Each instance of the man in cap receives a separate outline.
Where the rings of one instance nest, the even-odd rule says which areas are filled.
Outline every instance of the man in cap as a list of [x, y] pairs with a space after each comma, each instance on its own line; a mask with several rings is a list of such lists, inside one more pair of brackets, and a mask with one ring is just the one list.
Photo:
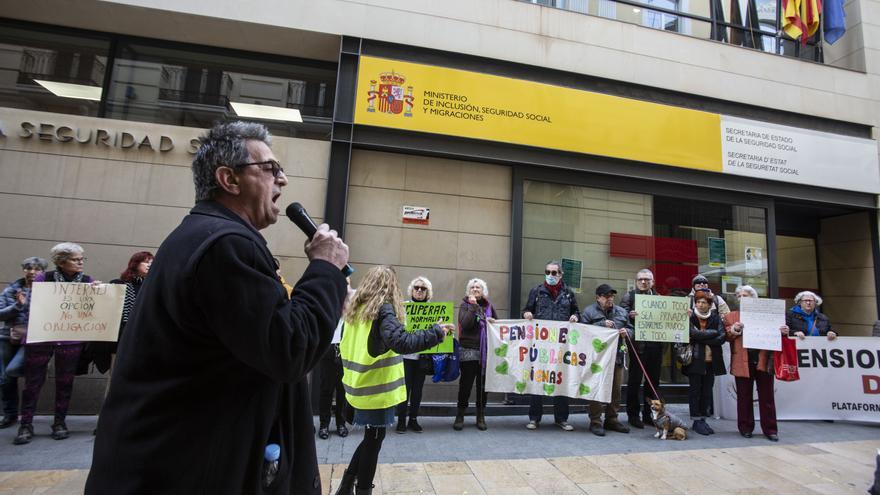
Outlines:
[[[630, 429], [621, 423], [618, 418], [618, 412], [620, 403], [623, 374], [623, 366], [624, 354], [627, 348], [625, 335], [633, 337], [633, 331], [629, 323], [626, 310], [613, 303], [618, 292], [607, 284], [601, 284], [595, 290], [596, 302], [585, 308], [581, 318], [583, 323], [610, 328], [618, 329], [620, 333], [614, 371], [611, 402], [606, 404], [596, 401], [589, 401], [588, 406], [590, 421], [589, 431], [598, 436], [604, 436], [606, 430], [614, 431], [622, 433], [629, 433]], [[605, 415], [604, 424], [602, 420], [602, 413], [604, 409]]]

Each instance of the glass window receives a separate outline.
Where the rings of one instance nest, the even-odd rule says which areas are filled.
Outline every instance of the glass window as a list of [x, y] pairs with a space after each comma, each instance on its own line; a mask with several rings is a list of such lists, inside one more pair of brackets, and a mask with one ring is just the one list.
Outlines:
[[734, 290], [737, 285], [746, 284], [753, 286], [762, 298], [769, 295], [768, 278], [766, 227], [766, 211], [760, 208], [656, 196], [654, 200], [654, 234], [657, 239], [655, 261], [655, 277], [657, 289], [661, 294], [682, 295], [690, 293], [692, 277], [698, 273], [705, 275], [709, 280], [711, 290], [725, 299], [731, 306], [735, 306]]
[[[691, 280], [698, 272], [706, 275], [714, 292], [724, 298], [732, 308], [737, 308], [733, 292], [737, 285], [750, 284], [765, 298], [768, 294], [766, 211], [760, 208], [532, 181], [524, 181], [522, 265], [520, 304], [524, 305], [530, 290], [543, 282], [544, 265], [550, 260], [573, 260], [581, 263], [582, 273], [572, 281], [571, 272], [564, 275], [568, 284], [573, 286], [580, 309], [595, 302], [594, 288], [601, 283], [609, 283], [621, 294], [634, 288], [636, 273], [642, 268], [650, 268], [654, 273], [656, 290], [663, 295], [687, 295], [691, 289]], [[661, 379], [664, 383], [683, 383], [687, 382], [672, 358], [670, 346], [665, 346]]]
[[235, 103], [300, 110], [303, 122], [264, 120], [257, 116], [244, 118], [264, 122], [275, 135], [328, 139], [335, 91], [336, 64], [299, 60], [265, 60], [229, 51], [202, 49], [186, 49], [137, 43], [121, 43], [115, 61], [108, 93], [106, 116], [110, 118], [155, 122], [191, 127], [210, 127], [214, 121], [243, 118], [233, 107]]
[[650, 259], [613, 257], [609, 255], [612, 232], [645, 237], [652, 236], [652, 201], [649, 195], [638, 194], [543, 182], [524, 181], [522, 285], [521, 304], [525, 304], [529, 291], [543, 281], [545, 264], [549, 260], [571, 259], [581, 262], [582, 272], [578, 285], [581, 289], [575, 289], [579, 307], [583, 308], [595, 301], [595, 287], [603, 283], [609, 283], [622, 293], [638, 270], [650, 264]]
[[92, 116], [98, 115], [109, 50], [109, 40], [100, 38], [77, 36], [6, 26], [0, 32], [0, 106], [58, 113]]

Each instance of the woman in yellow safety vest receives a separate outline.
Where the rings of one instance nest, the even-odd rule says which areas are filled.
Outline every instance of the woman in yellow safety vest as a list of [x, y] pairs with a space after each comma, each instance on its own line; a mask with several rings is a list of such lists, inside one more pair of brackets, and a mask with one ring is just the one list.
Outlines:
[[406, 399], [404, 372], [401, 354], [415, 353], [437, 345], [454, 329], [453, 325], [435, 325], [428, 329], [408, 333], [401, 322], [405, 317], [396, 272], [389, 266], [373, 266], [364, 276], [353, 300], [344, 312], [345, 330], [339, 347], [344, 370], [343, 379], [347, 402], [354, 408], [353, 425], [365, 427], [364, 438], [355, 451], [335, 495], [371, 495], [378, 457], [387, 427], [394, 424], [396, 406]]

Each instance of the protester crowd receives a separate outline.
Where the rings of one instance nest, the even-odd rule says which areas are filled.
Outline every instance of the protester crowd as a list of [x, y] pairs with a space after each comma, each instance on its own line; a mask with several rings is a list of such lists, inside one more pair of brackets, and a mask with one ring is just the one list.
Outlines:
[[[73, 243], [59, 243], [48, 252], [55, 269], [47, 272], [48, 262], [40, 257], [28, 257], [21, 264], [23, 275], [0, 293], [0, 318], [5, 324], [0, 333], [0, 355], [3, 414], [0, 429], [20, 423], [14, 444], [27, 444], [34, 435], [33, 415], [51, 357], [55, 358], [55, 412], [50, 437], [60, 440], [69, 436], [65, 421], [75, 377], [93, 364], [100, 372], [112, 372], [117, 344], [100, 342], [64, 342], [28, 344], [26, 335], [32, 283], [42, 281], [101, 283], [83, 272], [87, 259], [81, 246]], [[551, 261], [545, 266], [545, 281], [531, 290], [521, 314], [521, 318], [576, 322], [619, 329], [620, 337], [615, 362], [610, 403], [587, 403], [588, 431], [603, 437], [607, 431], [630, 433], [630, 427], [641, 429], [652, 424], [650, 401], [656, 398], [665, 343], [636, 340], [634, 329], [638, 314], [633, 307], [636, 294], [656, 295], [652, 271], [644, 269], [636, 274], [636, 288], [623, 295], [620, 305], [615, 303], [618, 292], [608, 284], [596, 286], [594, 303], [579, 311], [575, 294], [562, 280], [561, 262]], [[712, 392], [715, 377], [729, 372], [737, 378], [738, 427], [742, 436], [751, 437], [754, 427], [752, 399], [754, 383], [757, 387], [762, 433], [773, 441], [778, 439], [773, 392], [773, 351], [746, 349], [742, 343], [743, 324], [739, 320], [740, 311], [731, 311], [724, 299], [710, 291], [707, 278], [699, 274], [692, 280], [690, 319], [691, 360], [680, 368], [689, 381], [688, 398], [693, 431], [706, 436], [715, 432], [707, 422], [713, 411]], [[499, 317], [489, 298], [489, 288], [483, 279], [470, 279], [458, 307], [455, 333], [460, 371], [457, 411], [451, 427], [462, 431], [471, 396], [475, 389], [476, 428], [486, 430], [486, 324]], [[343, 412], [347, 406], [340, 342], [345, 330], [345, 319], [340, 319], [334, 342], [320, 360], [319, 439], [329, 439], [332, 412], [337, 435], [344, 438], [349, 432]], [[424, 432], [418, 420], [425, 379], [434, 373], [431, 355], [412, 353], [397, 344], [402, 353], [403, 396], [395, 401], [394, 414], [378, 422], [390, 427], [396, 417], [396, 433]], [[822, 298], [808, 291], [796, 295], [795, 305], [786, 312], [786, 325], [779, 329], [783, 335], [801, 338], [816, 336], [836, 337], [827, 316], [817, 310]], [[110, 282], [127, 285], [119, 336], [123, 338], [125, 326], [154, 257], [150, 252], [135, 252], [119, 278]], [[429, 303], [434, 295], [430, 279], [419, 275], [408, 284], [404, 297], [407, 303]], [[566, 432], [576, 429], [569, 421], [570, 398], [556, 395], [552, 400], [555, 425]], [[526, 429], [533, 430], [540, 428], [544, 407], [543, 396], [533, 395], [526, 399], [530, 407]], [[625, 370], [628, 375], [626, 405], [628, 427], [618, 416]], [[736, 288], [735, 298], [759, 297], [755, 289], [747, 285]], [[721, 345], [730, 344], [731, 364], [724, 363]], [[24, 388], [20, 393], [18, 377], [23, 377]], [[396, 274], [385, 277], [397, 284]]]
[[[192, 166], [197, 204], [160, 247], [156, 259], [147, 251], [135, 252], [114, 283], [126, 285], [118, 342], [28, 342], [27, 332], [34, 282], [102, 284], [84, 272], [87, 260], [82, 246], [65, 241], [48, 250], [50, 262], [34, 255], [21, 261], [22, 276], [0, 292], [0, 389], [3, 411], [0, 429], [19, 425], [15, 445], [29, 444], [35, 434], [33, 417], [50, 361], [54, 358], [55, 398], [51, 437], [59, 441], [69, 437], [66, 420], [76, 376], [94, 367], [112, 375], [99, 420], [86, 493], [162, 493], [167, 492], [256, 493], [262, 490], [320, 492], [307, 375], [314, 369], [320, 384], [318, 439], [329, 439], [331, 416], [338, 436], [348, 436], [348, 425], [363, 429], [363, 437], [352, 456], [337, 494], [369, 495], [387, 428], [395, 426], [397, 434], [424, 432], [418, 421], [425, 378], [434, 372], [448, 380], [458, 379], [457, 410], [451, 428], [462, 431], [473, 392], [476, 429], [488, 430], [486, 376], [489, 347], [488, 326], [498, 318], [486, 281], [473, 277], [466, 284], [453, 321], [439, 321], [424, 330], [407, 331], [404, 304], [428, 304], [434, 300], [433, 283], [423, 274], [411, 280], [403, 294], [394, 268], [380, 265], [366, 270], [357, 287], [345, 289], [348, 248], [327, 225], [318, 226], [303, 249], [310, 262], [299, 281], [288, 285], [259, 231], [276, 222], [280, 209], [274, 204], [289, 180], [271, 150], [268, 131], [258, 123], [220, 123], [202, 137]], [[657, 295], [651, 270], [638, 271], [635, 286], [616, 304], [617, 289], [604, 283], [595, 288], [595, 300], [581, 311], [574, 292], [565, 284], [561, 262], [552, 260], [545, 265], [543, 282], [532, 288], [523, 309], [511, 317], [596, 325], [614, 331], [611, 402], [587, 401], [588, 431], [597, 436], [646, 428], [654, 424], [662, 359], [672, 349], [689, 384], [690, 429], [703, 436], [715, 433], [708, 421], [715, 411], [711, 391], [716, 376], [730, 373], [736, 376], [739, 432], [746, 438], [753, 434], [752, 384], [757, 384], [761, 430], [770, 441], [778, 441], [773, 390], [773, 351], [744, 348], [742, 315], [710, 290], [706, 276], [694, 276], [688, 296], [688, 345], [638, 340], [638, 295]], [[797, 294], [778, 338], [836, 337], [818, 294], [807, 291]], [[576, 430], [570, 421], [570, 398], [560, 395], [552, 397], [554, 425], [567, 432]], [[539, 430], [543, 420], [544, 395], [530, 395], [527, 430]], [[454, 338], [453, 355], [436, 359], [419, 353]], [[626, 425], [618, 415], [625, 370], [627, 375]], [[735, 289], [738, 300], [759, 297], [755, 289], [745, 284]], [[457, 363], [460, 376], [435, 370], [437, 362]], [[193, 467], [174, 477], [155, 476], [186, 464]], [[725, 363], [722, 347], [729, 344], [731, 363]], [[200, 421], [210, 421], [210, 427], [192, 427]]]

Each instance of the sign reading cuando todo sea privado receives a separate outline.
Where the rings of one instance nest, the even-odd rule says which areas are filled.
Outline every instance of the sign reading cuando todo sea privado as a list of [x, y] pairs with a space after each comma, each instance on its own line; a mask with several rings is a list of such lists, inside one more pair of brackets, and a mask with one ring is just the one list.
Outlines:
[[32, 289], [27, 337], [27, 343], [62, 341], [108, 341], [112, 342], [117, 340], [126, 286], [121, 284], [97, 284], [54, 282], [35, 282]]
[[[452, 302], [433, 302], [419, 303], [410, 302], [405, 303], [406, 319], [406, 331], [411, 332], [429, 328], [440, 320], [444, 323], [454, 323], [454, 307]], [[423, 354], [448, 353], [453, 352], [453, 340], [450, 336], [436, 346], [421, 352]]]
[[486, 391], [549, 396], [564, 396], [610, 403], [618, 337], [618, 330], [576, 323], [542, 320], [498, 320], [487, 325], [488, 343], [486, 378]]
[[677, 297], [635, 294], [635, 310], [638, 315], [635, 319], [635, 328], [636, 340], [681, 343], [689, 343], [689, 319], [688, 312], [689, 302], [687, 297]]

